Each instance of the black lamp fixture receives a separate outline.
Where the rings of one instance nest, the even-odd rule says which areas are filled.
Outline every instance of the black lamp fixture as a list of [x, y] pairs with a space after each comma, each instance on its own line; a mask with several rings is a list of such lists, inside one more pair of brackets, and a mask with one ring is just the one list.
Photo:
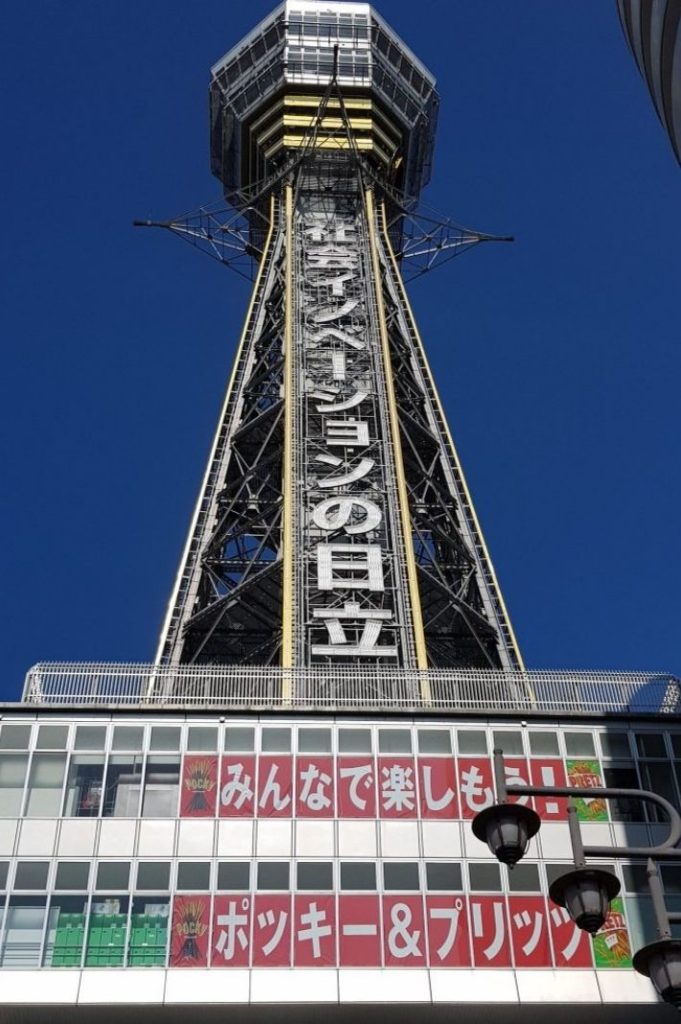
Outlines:
[[663, 938], [639, 949], [633, 957], [633, 966], [636, 971], [650, 979], [659, 995], [663, 1000], [681, 1011], [681, 939]]
[[588, 867], [579, 867], [555, 879], [548, 890], [552, 901], [567, 910], [571, 918], [579, 928], [593, 935], [600, 930], [608, 916], [611, 902], [618, 894], [621, 888], [619, 880], [612, 872], [598, 868]]
[[538, 814], [531, 808], [518, 803], [503, 803], [494, 805], [479, 812], [473, 820], [472, 827], [475, 837], [487, 844], [494, 857], [511, 868], [523, 857], [527, 850], [531, 838], [539, 831], [541, 820]]

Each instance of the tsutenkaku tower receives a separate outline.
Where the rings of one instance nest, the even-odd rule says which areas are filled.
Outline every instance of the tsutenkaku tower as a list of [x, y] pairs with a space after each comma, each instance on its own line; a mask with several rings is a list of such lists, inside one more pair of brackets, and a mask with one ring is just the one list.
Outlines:
[[156, 654], [158, 665], [257, 665], [306, 670], [330, 666], [406, 670], [452, 667], [522, 669], [521, 658], [402, 280], [398, 257], [405, 218], [430, 176], [438, 103], [434, 78], [367, 3], [287, 0], [212, 68], [210, 92], [212, 166], [232, 207], [248, 220], [248, 249], [259, 265], [223, 407]]

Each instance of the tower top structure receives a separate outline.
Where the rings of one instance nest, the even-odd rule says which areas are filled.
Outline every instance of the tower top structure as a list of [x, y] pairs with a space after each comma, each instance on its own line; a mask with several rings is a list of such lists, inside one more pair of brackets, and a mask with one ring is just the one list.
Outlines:
[[[353, 148], [365, 155], [379, 176], [404, 200], [417, 197], [430, 178], [439, 101], [434, 77], [369, 4], [334, 0], [286, 0], [210, 69], [211, 170], [219, 178], [230, 201], [239, 206], [240, 196], [252, 194], [314, 137], [323, 148]], [[342, 97], [331, 97], [321, 110], [322, 100], [334, 80], [342, 91]]]

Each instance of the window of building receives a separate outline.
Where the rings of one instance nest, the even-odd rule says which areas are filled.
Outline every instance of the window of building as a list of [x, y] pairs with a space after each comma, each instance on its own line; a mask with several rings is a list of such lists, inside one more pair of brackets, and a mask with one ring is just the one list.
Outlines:
[[27, 750], [30, 742], [31, 726], [28, 725], [5, 723], [0, 730], [0, 749]]
[[331, 862], [299, 862], [297, 866], [297, 889], [304, 890], [312, 891], [333, 889], [333, 866]]
[[541, 891], [539, 876], [539, 868], [537, 864], [523, 862], [518, 864], [511, 870], [506, 869], [506, 874], [509, 892], [537, 892]]
[[187, 746], [187, 750], [193, 752], [217, 752], [217, 729], [213, 727], [190, 726], [188, 730]]
[[148, 760], [146, 768], [142, 812], [143, 817], [174, 817], [177, 813], [180, 771], [180, 758], [174, 755], [160, 755], [156, 754]]
[[161, 891], [168, 890], [170, 886], [170, 862], [167, 861], [163, 862], [139, 862], [137, 870], [137, 874], [136, 889], [146, 891]]
[[664, 739], [664, 735], [660, 733], [654, 733], [643, 732], [635, 734], [636, 745], [640, 756], [646, 758], [666, 758], [667, 754]]
[[[608, 787], [627, 788], [639, 789], [638, 774], [633, 761], [605, 763], [603, 767], [604, 786]], [[618, 797], [608, 801], [611, 820], [615, 821], [634, 822], [645, 820], [645, 813], [641, 801], [629, 798]]]
[[269, 753], [289, 753], [291, 750], [291, 732], [290, 728], [275, 728], [263, 727], [262, 732], [262, 751]]
[[229, 726], [225, 729], [224, 740], [224, 749], [228, 752], [253, 752], [255, 748], [255, 730], [251, 728], [233, 727]]
[[8, 861], [0, 861], [0, 891], [4, 891], [7, 887], [7, 883], [9, 863]]
[[300, 753], [332, 753], [332, 745], [331, 730], [323, 728], [299, 728], [298, 733], [298, 749]]
[[14, 882], [14, 890], [45, 890], [47, 887], [47, 883], [49, 868], [49, 861], [19, 861], [16, 867]]
[[612, 732], [608, 731], [599, 733], [600, 744], [603, 756], [607, 758], [631, 759], [631, 753], [628, 734], [625, 732]]
[[[674, 781], [674, 774], [669, 763], [665, 761], [649, 761], [641, 760], [638, 765], [641, 778], [641, 785], [643, 789], [649, 790], [666, 799], [678, 808], [679, 802]], [[664, 822], [668, 820], [664, 811], [651, 803], [647, 803], [645, 807], [649, 820], [653, 822]]]
[[409, 754], [412, 750], [411, 731], [406, 729], [378, 729], [378, 745], [380, 754], [400, 754], [404, 753]]
[[22, 801], [28, 765], [28, 755], [18, 754], [1, 754], [0, 759], [0, 815], [4, 817], [18, 817], [21, 813]]
[[136, 896], [132, 902], [130, 924], [127, 967], [165, 967], [169, 929], [169, 900], [165, 898]]
[[289, 882], [290, 866], [288, 862], [259, 862], [257, 865], [257, 888], [260, 890], [289, 890]]
[[130, 864], [125, 861], [114, 861], [110, 862], [99, 862], [97, 870], [97, 876], [96, 889], [102, 892], [126, 890], [129, 886]]
[[471, 863], [469, 866], [469, 874], [470, 888], [474, 891], [482, 891], [497, 892], [502, 890], [499, 864], [495, 863]]
[[142, 778], [142, 757], [131, 755], [111, 755], [107, 769], [103, 809], [103, 816], [126, 817], [134, 817], [138, 816]]
[[540, 730], [534, 731], [530, 730], [528, 733], [530, 750], [531, 754], [537, 756], [559, 756], [560, 752], [559, 747], [558, 737], [556, 733], [545, 730]]
[[376, 879], [376, 864], [373, 862], [341, 862], [340, 867], [340, 886], [341, 890], [366, 890], [375, 891], [377, 886]]
[[97, 754], [77, 754], [71, 758], [67, 779], [63, 815], [68, 816], [96, 817], [100, 809], [103, 791], [104, 761], [104, 756]]
[[45, 967], [80, 967], [85, 935], [87, 904], [87, 897], [79, 894], [69, 896], [54, 896], [51, 901], [47, 919], [46, 939], [42, 962]]
[[681, 733], [673, 733], [669, 735], [674, 758], [681, 758]]
[[625, 892], [628, 892], [649, 895], [649, 889], [646, 866], [645, 864], [622, 864], [622, 874]]
[[523, 739], [522, 732], [516, 731], [505, 730], [503, 731], [493, 731], [493, 745], [494, 749], [502, 749], [504, 756], [522, 756], [524, 753]]
[[449, 729], [417, 729], [418, 749], [420, 754], [451, 754], [452, 749], [451, 735]]
[[112, 745], [112, 749], [118, 751], [141, 752], [143, 747], [144, 730], [142, 726], [127, 726], [117, 725], [114, 729]]
[[572, 757], [591, 757], [595, 756], [595, 749], [593, 735], [589, 732], [564, 732], [564, 738], [567, 756]]
[[25, 813], [26, 817], [58, 817], [60, 812], [62, 799], [62, 793], [66, 764], [66, 755], [60, 754], [35, 754], [32, 760], [28, 785]]
[[67, 748], [69, 727], [64, 725], [39, 725], [36, 745], [36, 749], [41, 750], [62, 750]]
[[372, 737], [370, 729], [352, 728], [340, 728], [338, 732], [338, 745], [339, 753], [343, 754], [368, 753], [372, 753]]
[[124, 966], [128, 929], [129, 896], [125, 895], [114, 895], [108, 896], [97, 894], [93, 898], [90, 915], [84, 964], [88, 967], [117, 967]]
[[104, 751], [106, 746], [106, 726], [101, 726], [80, 725], [76, 727], [75, 745], [75, 750]]
[[57, 865], [56, 876], [54, 886], [55, 890], [59, 891], [68, 890], [87, 890], [89, 881], [90, 863], [85, 861], [59, 861]]
[[426, 886], [429, 891], [460, 891], [462, 887], [462, 877], [461, 864], [454, 862], [438, 862], [426, 862]]
[[419, 870], [419, 866], [417, 862], [385, 862], [383, 866], [384, 888], [387, 891], [416, 890], [420, 889]]
[[209, 862], [180, 862], [178, 865], [177, 882], [177, 888], [182, 890], [191, 891], [206, 891], [210, 889], [210, 868], [211, 866]]
[[12, 897], [8, 902], [0, 959], [0, 966], [8, 968], [25, 968], [36, 967], [40, 965], [42, 943], [46, 912], [46, 897]]
[[463, 755], [486, 755], [488, 752], [487, 737], [485, 732], [481, 730], [457, 730], [457, 740], [459, 753]]
[[181, 739], [181, 731], [180, 727], [153, 726], [151, 730], [150, 747], [150, 751], [179, 751]]
[[250, 862], [222, 862], [218, 864], [218, 877], [217, 888], [220, 890], [248, 890], [250, 887]]

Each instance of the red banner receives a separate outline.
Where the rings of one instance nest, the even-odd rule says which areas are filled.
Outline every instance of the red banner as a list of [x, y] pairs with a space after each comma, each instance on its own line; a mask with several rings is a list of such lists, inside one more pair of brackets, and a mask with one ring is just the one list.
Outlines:
[[474, 963], [476, 967], [486, 967], [503, 968], [511, 966], [511, 957], [506, 903], [502, 895], [496, 896], [471, 896], [470, 901], [471, 927]]
[[184, 758], [183, 764], [180, 809], [180, 815], [184, 817], [214, 817], [216, 806], [217, 780], [217, 757], [213, 756], [189, 755]]
[[208, 937], [210, 918], [210, 897], [204, 894], [175, 896], [173, 907], [169, 967], [206, 967], [208, 958]]
[[294, 917], [295, 921], [294, 942], [294, 966], [336, 966], [336, 941], [335, 896], [327, 894], [318, 895], [296, 894], [294, 898]]
[[465, 897], [459, 896], [426, 896], [426, 909], [429, 955], [429, 959], [431, 967], [469, 967], [471, 963], [468, 917]]
[[341, 966], [382, 967], [382, 948], [380, 928], [380, 904], [378, 895], [340, 895], [338, 907], [339, 952]]
[[338, 815], [342, 818], [376, 818], [376, 779], [375, 760], [369, 756], [363, 757], [352, 757], [344, 756], [337, 759], [337, 767]]
[[423, 913], [423, 902], [421, 896], [384, 896], [382, 900], [384, 959], [386, 967], [426, 967], [426, 943]]
[[546, 912], [546, 902], [542, 896], [510, 896], [508, 901], [514, 960], [516, 968], [550, 967], [552, 963], [549, 936], [549, 928]]
[[[563, 787], [567, 786], [567, 778], [563, 762], [559, 759], [530, 760], [531, 784], [538, 786], [550, 786]], [[534, 806], [543, 821], [558, 821], [567, 819], [567, 799], [558, 797], [534, 797]]]
[[494, 803], [493, 769], [489, 758], [458, 758], [458, 786], [460, 797], [462, 818], [471, 819], [480, 811]]
[[224, 817], [253, 817], [255, 812], [255, 792], [256, 758], [252, 755], [231, 755], [223, 757], [222, 762], [219, 798], [219, 816]]
[[330, 818], [335, 817], [334, 767], [333, 758], [324, 756], [314, 757], [298, 756], [296, 764], [296, 813], [297, 817]]
[[251, 934], [251, 915], [252, 897], [242, 893], [216, 896], [214, 900], [211, 963], [212, 967], [248, 967], [250, 958]]
[[445, 758], [419, 758], [417, 763], [419, 779], [420, 810], [422, 818], [437, 819], [453, 819], [458, 818], [458, 802], [456, 798], [456, 784], [453, 759], [449, 757]]
[[400, 818], [416, 818], [418, 814], [416, 786], [416, 776], [413, 757], [387, 757], [383, 756], [378, 759], [378, 774], [379, 808], [381, 818], [395, 819]]
[[553, 948], [554, 963], [557, 968], [592, 968], [591, 942], [589, 934], [578, 928], [570, 917], [568, 911], [564, 908], [549, 904], [548, 918]]
[[258, 816], [263, 817], [292, 817], [293, 811], [293, 758], [285, 756], [262, 756], [259, 761], [258, 794]]
[[291, 966], [291, 943], [292, 929], [291, 925], [292, 903], [292, 894], [257, 894], [255, 898], [254, 914], [252, 966], [257, 967]]

